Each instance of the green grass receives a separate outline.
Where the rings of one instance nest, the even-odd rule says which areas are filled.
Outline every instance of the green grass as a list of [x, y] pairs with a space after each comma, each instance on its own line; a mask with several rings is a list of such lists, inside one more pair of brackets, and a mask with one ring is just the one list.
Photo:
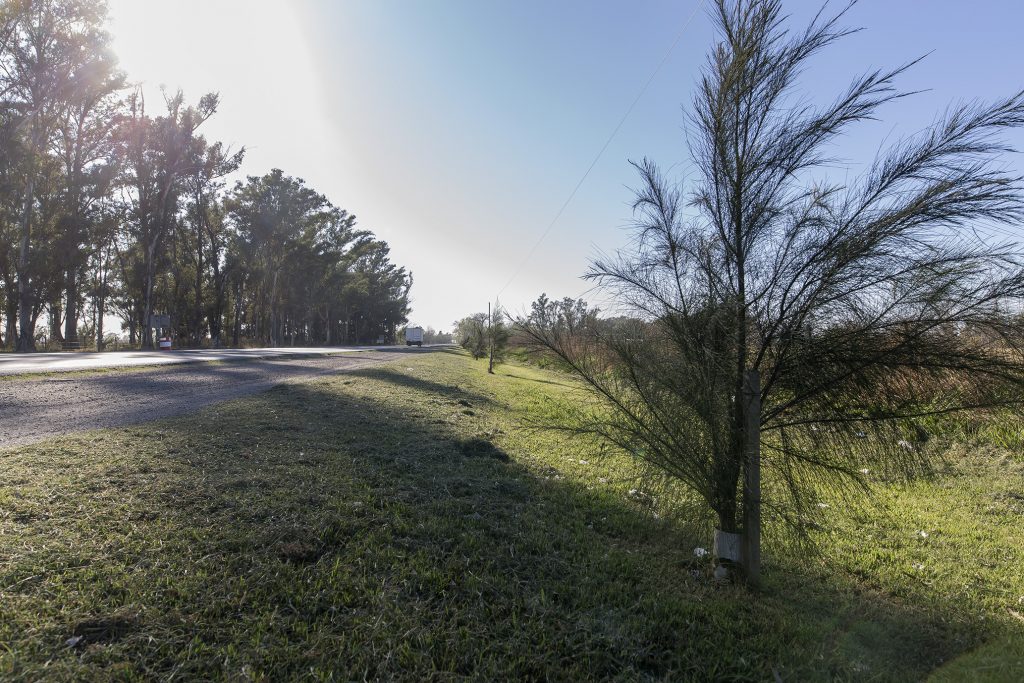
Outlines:
[[525, 427], [530, 420], [554, 417], [577, 391], [565, 377], [534, 368], [506, 365], [494, 376], [459, 352], [437, 352], [401, 358], [389, 365], [282, 387], [189, 416], [138, 427], [90, 433], [0, 452], [0, 678], [14, 680], [148, 679], [313, 680], [593, 679], [642, 680], [902, 680], [975, 678], [1017, 680], [1024, 664], [1019, 614], [1024, 612], [1024, 476], [1020, 460], [995, 451], [959, 455], [937, 479], [881, 490], [877, 513], [836, 511], [826, 554], [805, 556], [784, 547], [766, 546], [765, 587], [761, 594], [711, 582], [692, 548], [707, 545], [705, 519], [688, 511], [685, 497], [649, 488], [628, 461], [585, 440]]

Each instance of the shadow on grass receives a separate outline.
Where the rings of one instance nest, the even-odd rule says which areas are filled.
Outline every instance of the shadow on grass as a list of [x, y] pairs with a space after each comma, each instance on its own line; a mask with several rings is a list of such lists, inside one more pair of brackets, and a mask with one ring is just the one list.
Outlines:
[[572, 385], [567, 383], [548, 380], [520, 375], [515, 374], [506, 370], [503, 370], [499, 373], [508, 377], [526, 381], [572, 389], [577, 388]]
[[[711, 583], [691, 555], [692, 539], [607, 490], [574, 483], [553, 467], [528, 467], [509, 455], [500, 437], [484, 436], [485, 414], [471, 420], [454, 405], [431, 408], [392, 395], [386, 402], [362, 388], [342, 389], [338, 379], [288, 386], [180, 419], [24, 449], [5, 470], [20, 483], [21, 498], [0, 498], [13, 512], [3, 523], [0, 623], [0, 675], [57, 679], [112, 677], [289, 679], [310, 676], [349, 679], [743, 679], [920, 678], [942, 659], [966, 648], [941, 619], [844, 582], [811, 576], [795, 566], [773, 566], [764, 595]], [[359, 375], [406, 389], [456, 396], [457, 388], [376, 368]]]
[[485, 395], [454, 384], [444, 384], [427, 379], [410, 375], [388, 367], [374, 367], [354, 370], [345, 373], [347, 376], [385, 382], [407, 390], [422, 392], [456, 401], [460, 400], [473, 401], [483, 404], [494, 404], [493, 399]]

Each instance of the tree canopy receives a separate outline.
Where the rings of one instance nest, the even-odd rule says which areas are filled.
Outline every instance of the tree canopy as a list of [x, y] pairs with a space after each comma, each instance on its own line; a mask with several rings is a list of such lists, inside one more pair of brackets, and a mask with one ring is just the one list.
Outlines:
[[170, 315], [171, 328], [161, 330], [183, 344], [312, 344], [393, 340], [409, 312], [411, 274], [391, 261], [388, 245], [356, 225], [354, 217], [299, 180], [277, 170], [230, 184], [244, 159], [244, 151], [204, 137], [204, 123], [217, 114], [219, 95], [210, 92], [191, 102], [180, 92], [166, 92], [156, 107], [124, 79], [111, 48], [104, 0], [20, 0], [0, 4], [0, 266], [0, 345], [32, 352], [43, 339], [52, 345], [105, 347], [104, 319], [119, 316], [130, 345], [153, 346], [151, 315]]

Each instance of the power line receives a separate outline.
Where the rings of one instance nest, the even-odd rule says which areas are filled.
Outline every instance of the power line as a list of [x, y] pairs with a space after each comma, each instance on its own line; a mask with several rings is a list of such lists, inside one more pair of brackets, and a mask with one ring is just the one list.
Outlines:
[[496, 302], [518, 276], [533, 256], [540, 245], [551, 231], [613, 140], [653, 81], [666, 63], [696, 14], [701, 4], [698, 0], [678, 35], [654, 70], [648, 78], [596, 155], [552, 220], [548, 223], [546, 227], [512, 275], [495, 297]]

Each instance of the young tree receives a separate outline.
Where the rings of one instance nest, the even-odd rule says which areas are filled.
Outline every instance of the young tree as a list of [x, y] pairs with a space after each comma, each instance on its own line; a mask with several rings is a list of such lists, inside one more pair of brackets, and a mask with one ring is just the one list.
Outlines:
[[469, 352], [473, 358], [478, 359], [485, 357], [488, 353], [488, 337], [487, 333], [488, 317], [486, 313], [477, 313], [454, 322], [454, 336], [457, 343]]
[[488, 372], [493, 372], [493, 364], [502, 362], [507, 351], [510, 337], [510, 331], [505, 321], [506, 314], [498, 307], [492, 311], [478, 313], [466, 317], [454, 323], [454, 338], [457, 343], [468, 351], [475, 359], [488, 358], [489, 362]]
[[[831, 104], [818, 108], [801, 100], [796, 89], [800, 73], [817, 53], [849, 33], [838, 25], [843, 15], [819, 15], [804, 31], [787, 31], [779, 0], [717, 0], [714, 11], [721, 41], [713, 48], [690, 113], [689, 142], [699, 177], [689, 194], [666, 180], [651, 161], [636, 164], [642, 183], [636, 195], [635, 247], [594, 263], [589, 275], [639, 319], [626, 334], [568, 335], [528, 322], [525, 329], [583, 378], [599, 402], [581, 416], [582, 425], [684, 483], [708, 503], [722, 532], [759, 534], [760, 488], [741, 485], [741, 477], [758, 475], [758, 447], [764, 452], [766, 510], [798, 526], [813, 514], [823, 486], [866, 487], [865, 469], [904, 475], [928, 464], [916, 437], [921, 417], [1020, 403], [1024, 381], [1019, 328], [1014, 319], [1024, 293], [1024, 274], [1017, 248], [979, 241], [972, 230], [1024, 217], [1020, 178], [1003, 171], [997, 156], [1007, 148], [998, 133], [1024, 124], [1024, 93], [988, 106], [959, 105], [928, 130], [890, 145], [853, 183], [829, 181], [831, 145], [855, 123], [874, 117], [882, 105], [904, 95], [892, 83], [907, 67], [861, 75]], [[758, 549], [750, 547], [745, 558], [754, 564]]]

